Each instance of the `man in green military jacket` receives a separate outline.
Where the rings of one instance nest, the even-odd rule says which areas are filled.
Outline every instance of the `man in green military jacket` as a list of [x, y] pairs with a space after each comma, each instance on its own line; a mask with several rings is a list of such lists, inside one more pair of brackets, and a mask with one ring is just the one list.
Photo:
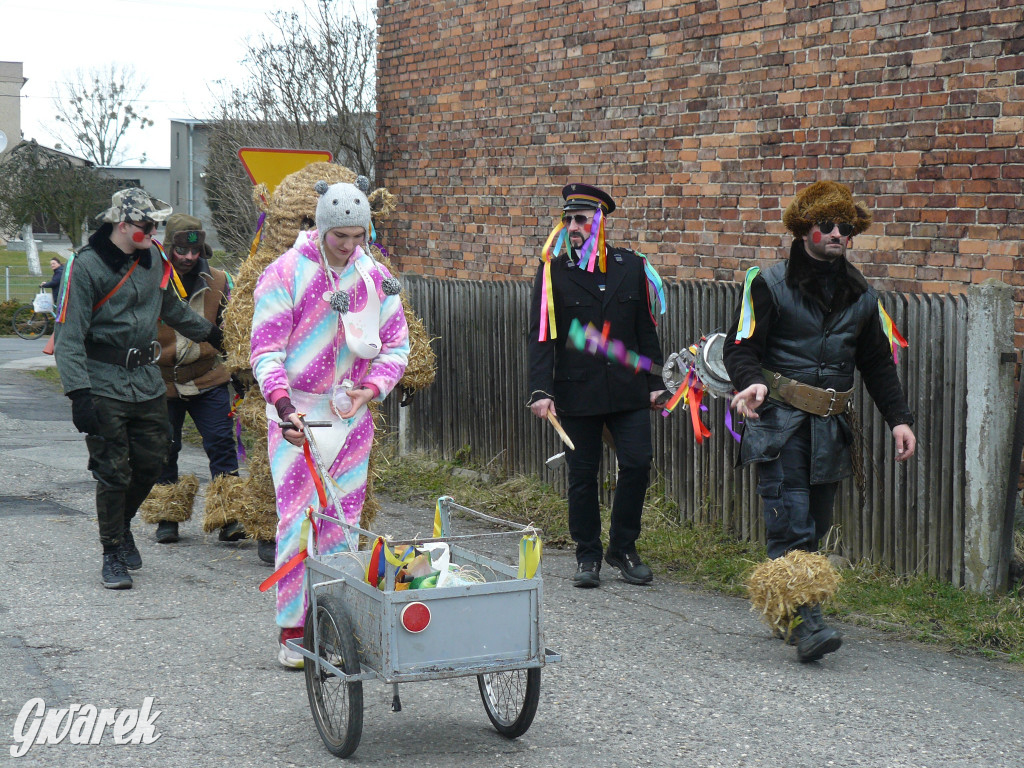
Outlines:
[[86, 434], [90, 470], [98, 482], [96, 500], [100, 539], [103, 549], [102, 586], [116, 590], [133, 586], [129, 570], [141, 569], [142, 561], [130, 529], [131, 521], [159, 474], [168, 452], [168, 422], [164, 383], [157, 364], [161, 349], [155, 338], [158, 318], [195, 342], [207, 341], [219, 349], [222, 345], [222, 331], [212, 323], [191, 310], [176, 293], [177, 277], [151, 241], [156, 224], [171, 214], [170, 206], [136, 187], [114, 193], [111, 207], [101, 215], [103, 223], [66, 268], [55, 338], [55, 356], [64, 391], [72, 402], [72, 418], [77, 430]]

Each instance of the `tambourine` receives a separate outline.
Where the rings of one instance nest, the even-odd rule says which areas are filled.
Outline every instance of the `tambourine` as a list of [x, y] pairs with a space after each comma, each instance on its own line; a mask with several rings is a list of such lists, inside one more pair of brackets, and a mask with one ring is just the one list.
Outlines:
[[705, 390], [716, 396], [730, 396], [734, 389], [724, 364], [723, 355], [726, 333], [712, 333], [690, 347], [669, 355], [662, 369], [662, 379], [667, 389], [674, 392], [681, 386], [688, 373], [692, 370], [700, 380]]

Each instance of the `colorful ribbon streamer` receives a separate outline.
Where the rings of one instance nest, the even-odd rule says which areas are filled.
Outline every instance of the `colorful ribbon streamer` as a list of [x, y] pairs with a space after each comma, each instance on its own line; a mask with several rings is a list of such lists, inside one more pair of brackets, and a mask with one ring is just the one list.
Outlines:
[[535, 534], [527, 534], [522, 537], [519, 546], [519, 557], [517, 579], [529, 579], [534, 577], [539, 567], [541, 559], [542, 543], [540, 537]]
[[551, 230], [542, 250], [542, 259], [544, 263], [541, 290], [540, 324], [538, 340], [542, 342], [557, 338], [557, 330], [555, 320], [555, 311], [551, 273], [551, 261], [559, 252], [564, 243], [569, 242], [567, 241], [564, 222], [560, 222]]
[[751, 267], [746, 272], [741, 302], [741, 311], [735, 341], [737, 343], [752, 336], [755, 328], [755, 322], [754, 311], [751, 293], [751, 287], [754, 279], [760, 272], [760, 267]]
[[262, 239], [262, 231], [266, 218], [266, 212], [261, 212], [258, 219], [257, 229], [251, 244], [249, 254], [249, 258], [253, 257]]
[[[667, 303], [664, 288], [663, 280], [655, 269], [650, 263], [647, 256], [641, 252], [637, 252], [643, 262], [645, 274], [647, 281], [647, 290], [649, 313], [652, 321], [657, 326], [656, 314], [665, 314], [667, 309]], [[660, 312], [655, 313], [655, 297], [660, 305]]]
[[66, 319], [68, 286], [75, 261], [75, 254], [72, 254], [67, 261], [62, 277], [58, 294], [58, 304], [56, 310], [56, 323], [63, 323]]
[[908, 341], [902, 336], [889, 315], [882, 306], [881, 300], [878, 300], [878, 306], [882, 327], [885, 334], [889, 341], [893, 356], [894, 363], [899, 364], [898, 353], [898, 347], [908, 348]]
[[626, 348], [622, 341], [615, 339], [609, 339], [608, 334], [610, 326], [606, 323], [603, 333], [597, 329], [591, 322], [585, 326], [574, 318], [570, 325], [567, 341], [573, 348], [595, 355], [602, 355], [624, 366], [631, 368], [636, 372], [642, 371], [651, 372], [654, 362], [648, 357]]
[[265, 580], [259, 585], [259, 591], [264, 592], [276, 585], [279, 581], [308, 557], [308, 549], [309, 537], [311, 532], [314, 545], [318, 540], [319, 531], [313, 516], [313, 509], [310, 505], [306, 512], [306, 518], [301, 525], [299, 538], [301, 549]]
[[163, 262], [163, 273], [160, 285], [160, 289], [166, 289], [167, 285], [173, 281], [174, 288], [179, 298], [185, 299], [187, 294], [169, 258], [166, 254], [160, 242], [153, 240], [153, 244], [157, 249]]

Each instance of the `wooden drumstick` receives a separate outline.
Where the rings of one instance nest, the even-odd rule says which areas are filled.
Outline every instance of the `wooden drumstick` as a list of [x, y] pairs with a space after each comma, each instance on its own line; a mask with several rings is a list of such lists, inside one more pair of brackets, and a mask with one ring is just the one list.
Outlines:
[[574, 451], [575, 447], [572, 441], [564, 430], [554, 413], [548, 410], [547, 418], [554, 428], [563, 442], [564, 442], [569, 449]]

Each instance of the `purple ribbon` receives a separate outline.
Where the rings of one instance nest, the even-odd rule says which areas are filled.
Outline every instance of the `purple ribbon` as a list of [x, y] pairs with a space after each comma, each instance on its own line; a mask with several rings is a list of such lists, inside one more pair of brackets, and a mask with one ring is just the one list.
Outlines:
[[[737, 442], [741, 442], [741, 436], [733, 429], [732, 413], [727, 405], [726, 409], [724, 422], [727, 429], [736, 441]], [[742, 421], [738, 423], [742, 425]]]

